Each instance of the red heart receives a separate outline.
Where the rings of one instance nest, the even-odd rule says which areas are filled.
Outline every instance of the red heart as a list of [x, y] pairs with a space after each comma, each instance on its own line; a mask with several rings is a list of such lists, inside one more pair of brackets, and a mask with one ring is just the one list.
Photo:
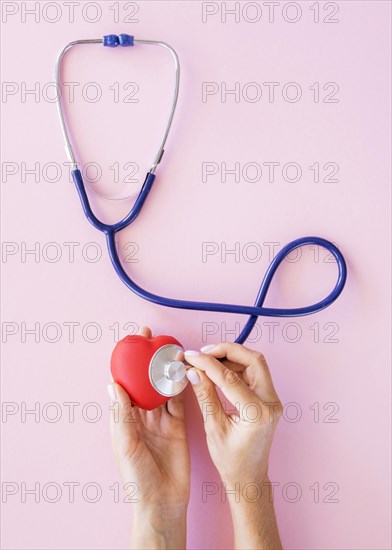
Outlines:
[[156, 351], [163, 346], [170, 344], [176, 345], [182, 348], [182, 346], [175, 338], [168, 336], [157, 336], [150, 339], [140, 335], [128, 336], [118, 342], [113, 351], [111, 359], [111, 370], [114, 381], [123, 387], [127, 392], [133, 404], [145, 410], [151, 410], [158, 407], [171, 398], [157, 392], [151, 384], [149, 377], [149, 366], [151, 359]]

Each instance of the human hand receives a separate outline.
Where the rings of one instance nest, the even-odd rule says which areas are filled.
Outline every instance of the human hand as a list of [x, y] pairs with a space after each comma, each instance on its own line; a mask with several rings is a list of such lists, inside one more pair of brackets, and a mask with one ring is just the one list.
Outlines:
[[[202, 348], [203, 353], [191, 351], [185, 352], [186, 361], [194, 368], [187, 369], [187, 375], [191, 383], [202, 412], [209, 451], [212, 459], [228, 492], [234, 527], [235, 541], [235, 548], [277, 549], [281, 547], [273, 506], [271, 487], [268, 475], [268, 459], [275, 429], [282, 412], [282, 406], [276, 393], [268, 367], [263, 355], [238, 344], [220, 343], [215, 346]], [[216, 390], [216, 385], [235, 408], [233, 412], [225, 410]]]
[[[282, 406], [276, 393], [266, 361], [262, 354], [238, 344], [221, 343], [203, 353], [193, 352], [185, 352], [186, 361], [195, 368], [187, 370], [187, 376], [191, 382], [202, 412], [209, 450], [213, 461], [224, 481], [264, 481], [268, 475], [268, 459], [274, 432], [282, 411]], [[214, 386], [218, 386], [227, 398], [237, 409], [233, 412], [226, 412]], [[222, 363], [217, 358], [225, 358]]]
[[[167, 403], [152, 411], [146, 411], [132, 405], [129, 396], [119, 384], [110, 384], [108, 390], [112, 401], [111, 412], [111, 434], [114, 453], [120, 470], [125, 489], [129, 491], [129, 499], [135, 503], [133, 528], [131, 544], [133, 548], [185, 548], [186, 514], [190, 491], [190, 460], [185, 428], [183, 399], [181, 395], [171, 398]], [[151, 339], [151, 329], [143, 328], [139, 334]]]

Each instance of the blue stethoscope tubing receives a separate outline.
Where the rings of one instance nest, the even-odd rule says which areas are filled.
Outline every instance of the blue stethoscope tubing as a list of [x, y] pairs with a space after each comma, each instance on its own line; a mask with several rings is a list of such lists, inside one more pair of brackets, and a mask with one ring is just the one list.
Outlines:
[[[125, 272], [118, 254], [115, 239], [117, 233], [131, 224], [138, 216], [153, 186], [156, 177], [154, 173], [148, 172], [142, 187], [130, 212], [120, 221], [114, 224], [105, 224], [96, 217], [91, 208], [81, 173], [79, 169], [72, 170], [72, 176], [78, 192], [85, 215], [92, 225], [105, 234], [109, 254], [113, 267], [123, 283], [139, 297], [162, 306], [191, 310], [228, 313], [250, 315], [243, 329], [234, 342], [242, 344], [246, 341], [256, 323], [259, 316], [272, 317], [298, 317], [312, 314], [324, 309], [333, 303], [340, 295], [345, 285], [347, 277], [347, 268], [345, 260], [342, 254], [334, 244], [323, 238], [312, 236], [300, 238], [290, 242], [278, 252], [270, 264], [265, 274], [253, 306], [173, 299], [154, 294], [142, 288]], [[299, 308], [269, 308], [263, 307], [270, 285], [279, 266], [288, 255], [296, 249], [307, 245], [317, 245], [323, 247], [331, 253], [337, 262], [338, 276], [335, 286], [326, 298], [314, 304]]]
[[[167, 124], [161, 144], [141, 189], [129, 213], [120, 221], [114, 224], [105, 224], [96, 217], [91, 208], [83, 179], [76, 160], [62, 109], [61, 94], [57, 104], [59, 118], [68, 157], [73, 167], [72, 176], [80, 198], [85, 215], [94, 227], [105, 234], [110, 258], [116, 272], [125, 285], [136, 294], [142, 298], [162, 306], [192, 310], [240, 314], [249, 315], [243, 329], [235, 341], [243, 344], [250, 334], [259, 316], [274, 317], [297, 317], [312, 314], [324, 309], [334, 302], [341, 293], [346, 283], [347, 269], [343, 255], [333, 243], [322, 238], [310, 236], [297, 239], [289, 243], [279, 251], [270, 264], [265, 274], [253, 306], [181, 300], [159, 296], [142, 288], [125, 272], [119, 257], [115, 240], [117, 233], [131, 224], [139, 214], [155, 181], [155, 171], [162, 158], [164, 148], [171, 126], [178, 98], [180, 75], [180, 66], [177, 54], [171, 46], [164, 42], [138, 39], [126, 34], [119, 35], [107, 35], [102, 38], [77, 40], [69, 43], [61, 50], [56, 61], [55, 74], [56, 84], [60, 90], [60, 70], [63, 57], [70, 48], [80, 45], [102, 44], [108, 48], [143, 46], [159, 46], [169, 51], [174, 62], [175, 72], [175, 82], [173, 98]], [[336, 260], [338, 268], [338, 277], [334, 288], [326, 298], [312, 305], [299, 308], [269, 308], [263, 307], [268, 291], [276, 271], [284, 259], [294, 250], [305, 245], [318, 245], [328, 250]]]

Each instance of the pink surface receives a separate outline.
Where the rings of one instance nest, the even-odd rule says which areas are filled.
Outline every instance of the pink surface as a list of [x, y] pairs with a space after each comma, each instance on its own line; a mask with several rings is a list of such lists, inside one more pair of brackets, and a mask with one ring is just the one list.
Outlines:
[[[108, 428], [109, 359], [115, 340], [146, 323], [158, 334], [172, 334], [190, 350], [223, 339], [231, 340], [244, 321], [244, 317], [168, 310], [146, 302], [131, 294], [115, 275], [107, 257], [104, 240], [85, 220], [69, 175], [51, 85], [56, 54], [68, 41], [122, 31], [140, 38], [167, 41], [177, 49], [183, 66], [178, 109], [156, 185], [140, 218], [121, 235], [120, 243], [131, 256], [127, 269], [146, 289], [173, 297], [252, 304], [275, 242], [278, 248], [294, 238], [313, 233], [336, 242], [347, 258], [349, 273], [347, 288], [336, 304], [315, 316], [292, 320], [260, 319], [248, 345], [265, 352], [285, 410], [271, 456], [271, 477], [276, 483], [276, 508], [284, 546], [291, 549], [389, 549], [389, 360], [389, 267], [385, 255], [389, 247], [389, 33], [390, 5], [386, 2], [299, 3], [302, 14], [297, 22], [287, 22], [296, 15], [287, 2], [279, 3], [271, 22], [264, 2], [251, 3], [236, 23], [233, 14], [222, 20], [223, 2], [204, 3], [204, 9], [220, 10], [202, 22], [203, 2], [138, 2], [137, 22], [124, 22], [136, 3], [94, 2], [83, 15], [84, 3], [77, 4], [72, 24], [66, 5], [41, 2], [36, 16], [23, 15], [23, 9], [36, 3], [1, 2], [10, 13], [2, 27], [2, 77], [14, 94], [3, 95], [2, 192], [3, 278], [2, 447], [2, 547], [9, 549], [103, 549], [128, 547], [129, 505], [115, 500], [115, 489], [120, 480], [112, 456]], [[87, 45], [68, 54], [63, 79], [80, 83], [69, 111], [82, 162], [100, 163], [103, 175], [97, 189], [108, 193], [115, 164], [138, 163], [140, 179], [151, 164], [166, 116], [172, 74], [169, 54], [155, 50], [109, 51]], [[186, 403], [192, 458], [192, 493], [188, 518], [188, 548], [232, 548], [230, 516], [220, 491], [203, 499], [203, 482], [219, 483], [218, 476], [208, 457], [199, 410], [188, 387]], [[333, 284], [335, 271], [323, 252], [307, 250], [298, 262], [286, 263], [277, 274], [266, 303], [277, 306], [306, 304], [324, 296]], [[113, 220], [125, 213], [130, 203], [94, 201], [96, 212]], [[91, 81], [99, 84], [103, 98], [91, 104], [79, 92]], [[299, 181], [290, 183], [282, 167], [292, 161], [303, 169]], [[239, 181], [231, 174], [221, 182], [221, 163], [231, 169], [239, 162]], [[216, 83], [219, 91], [202, 102], [204, 82]], [[138, 83], [137, 104], [122, 101], [134, 89], [126, 83]], [[241, 96], [228, 95], [222, 102], [222, 86], [232, 89], [238, 81]], [[290, 81], [301, 87], [302, 98], [290, 103], [294, 87], [285, 87]], [[203, 162], [220, 170], [203, 182]], [[280, 163], [271, 183], [267, 169], [270, 162]], [[267, 82], [277, 82], [274, 99], [269, 101]], [[203, 258], [203, 242], [217, 253]], [[135, 183], [117, 186], [120, 192], [135, 190]], [[319, 163], [321, 182], [314, 182], [315, 163]], [[23, 414], [37, 404], [37, 417]], [[37, 487], [37, 501], [24, 490]], [[22, 94], [37, 85], [37, 97]], [[133, 164], [120, 171], [120, 178], [130, 174]], [[258, 22], [248, 22], [257, 17], [256, 3], [263, 10]], [[258, 169], [264, 169], [258, 181], [250, 181]], [[77, 483], [73, 500], [67, 484]], [[323, 181], [338, 166], [334, 181]], [[315, 23], [315, 5], [319, 7], [319, 22]], [[37, 163], [37, 176], [27, 173]], [[37, 246], [37, 256], [24, 253]], [[237, 248], [237, 257], [223, 252]], [[25, 332], [36, 326], [37, 336]], [[251, 99], [261, 90], [259, 102]], [[97, 489], [102, 497], [93, 503]]]

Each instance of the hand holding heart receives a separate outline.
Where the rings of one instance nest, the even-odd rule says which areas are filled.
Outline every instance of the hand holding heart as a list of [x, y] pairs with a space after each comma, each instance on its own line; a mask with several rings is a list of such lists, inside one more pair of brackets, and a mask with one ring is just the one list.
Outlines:
[[[168, 400], [162, 396], [162, 405], [152, 410], [145, 410], [133, 405], [127, 392], [118, 383], [108, 386], [112, 401], [111, 410], [111, 430], [114, 453], [121, 472], [124, 488], [128, 490], [130, 502], [135, 502], [134, 523], [138, 527], [132, 530], [133, 535], [132, 546], [136, 548], [155, 547], [152, 540], [146, 546], [146, 539], [149, 535], [149, 528], [159, 532], [163, 530], [171, 536], [170, 548], [184, 548], [186, 512], [190, 490], [190, 460], [185, 428], [183, 398], [180, 394]], [[151, 329], [143, 328], [140, 334], [147, 339], [151, 338]], [[136, 538], [143, 532], [143, 540]]]

